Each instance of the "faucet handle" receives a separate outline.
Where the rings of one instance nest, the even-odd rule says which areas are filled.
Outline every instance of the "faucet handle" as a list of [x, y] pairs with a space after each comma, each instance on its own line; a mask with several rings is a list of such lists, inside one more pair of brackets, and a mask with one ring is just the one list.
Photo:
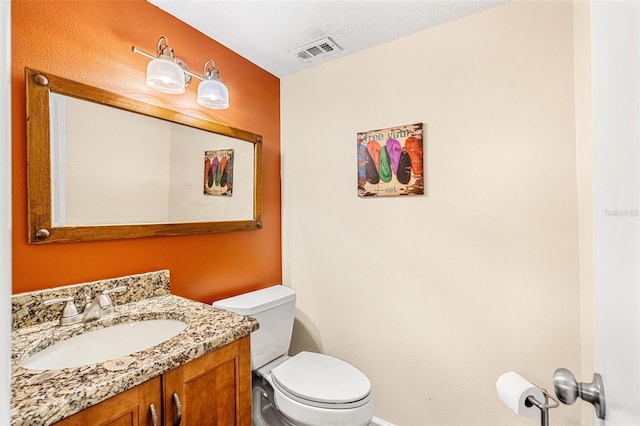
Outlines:
[[54, 304], [60, 303], [64, 303], [59, 321], [61, 326], [74, 324], [78, 323], [82, 321], [82, 314], [79, 313], [75, 304], [75, 299], [71, 296], [67, 297], [64, 297], [46, 300], [42, 303], [46, 306], [50, 306]]
[[98, 302], [101, 309], [104, 314], [109, 314], [114, 312], [114, 309], [112, 300], [109, 296], [110, 293], [118, 292], [122, 292], [127, 290], [127, 286], [121, 286], [110, 289], [104, 290], [101, 294], [96, 297], [97, 302]]
[[123, 285], [123, 286], [116, 287], [111, 289], [104, 290], [103, 293], [103, 294], [107, 295], [114, 292], [123, 292], [127, 290], [127, 286]]

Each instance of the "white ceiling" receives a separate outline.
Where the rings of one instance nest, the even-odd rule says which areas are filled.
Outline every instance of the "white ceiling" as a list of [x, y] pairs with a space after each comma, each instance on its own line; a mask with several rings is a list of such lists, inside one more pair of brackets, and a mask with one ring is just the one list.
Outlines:
[[[408, 35], [504, 3], [509, 0], [287, 0], [147, 0], [273, 74], [280, 77]], [[343, 50], [320, 56], [308, 62], [304, 62], [291, 51], [328, 36]]]

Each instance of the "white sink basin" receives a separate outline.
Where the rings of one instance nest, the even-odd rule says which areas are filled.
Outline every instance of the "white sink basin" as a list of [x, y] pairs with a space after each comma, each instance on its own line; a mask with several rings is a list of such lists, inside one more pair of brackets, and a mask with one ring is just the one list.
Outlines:
[[181, 321], [161, 319], [162, 320], [149, 320], [115, 325], [78, 335], [66, 340], [61, 341], [38, 352], [19, 364], [23, 367], [32, 370], [45, 370], [77, 367], [119, 358], [151, 347], [163, 342], [176, 335], [186, 328], [187, 324]]

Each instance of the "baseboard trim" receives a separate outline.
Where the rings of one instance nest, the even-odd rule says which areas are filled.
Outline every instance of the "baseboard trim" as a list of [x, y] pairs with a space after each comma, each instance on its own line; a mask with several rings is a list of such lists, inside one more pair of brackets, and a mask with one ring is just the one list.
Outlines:
[[370, 426], [394, 426], [394, 425], [390, 423], [376, 417], [373, 417], [372, 421], [370, 424]]

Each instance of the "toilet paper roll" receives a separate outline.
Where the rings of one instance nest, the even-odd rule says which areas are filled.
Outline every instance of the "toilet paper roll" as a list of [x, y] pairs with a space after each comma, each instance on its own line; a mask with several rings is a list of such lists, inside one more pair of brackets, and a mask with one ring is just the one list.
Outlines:
[[525, 403], [528, 396], [532, 396], [540, 402], [544, 402], [544, 396], [541, 390], [536, 386], [531, 383], [515, 372], [508, 372], [497, 378], [496, 387], [499, 397], [503, 403], [517, 414], [521, 416], [532, 417], [540, 415], [540, 411], [536, 406], [527, 407]]

